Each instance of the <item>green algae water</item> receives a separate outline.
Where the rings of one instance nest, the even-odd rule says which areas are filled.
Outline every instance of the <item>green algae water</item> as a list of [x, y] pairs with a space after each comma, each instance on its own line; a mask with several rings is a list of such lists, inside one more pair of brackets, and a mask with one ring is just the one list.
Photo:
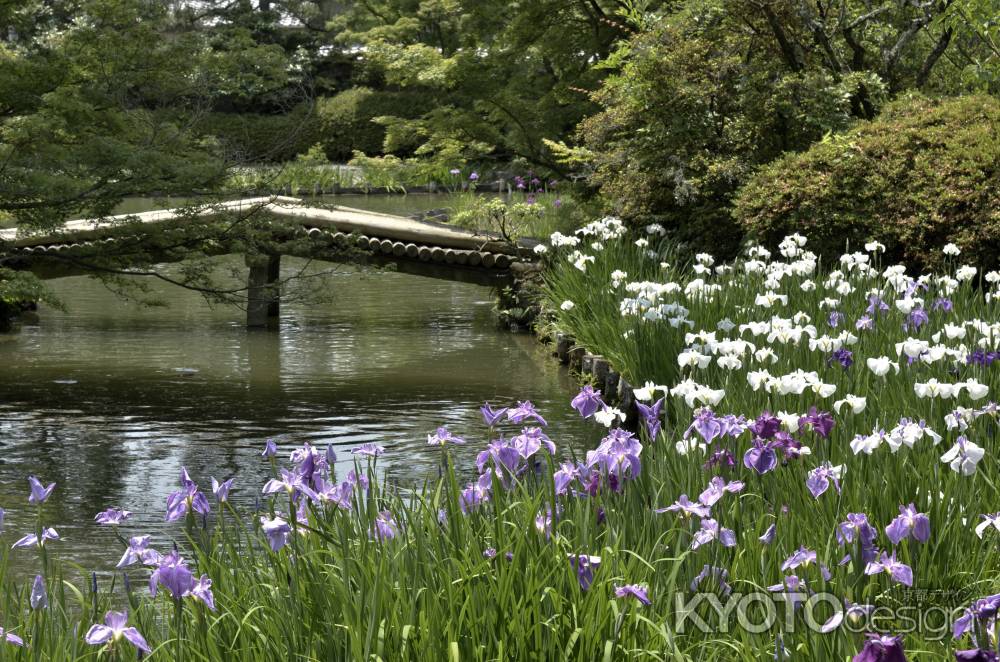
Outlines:
[[[491, 288], [380, 271], [340, 267], [322, 282], [330, 290], [324, 301], [283, 303], [277, 330], [247, 331], [240, 308], [209, 305], [199, 294], [150, 280], [150, 288], [165, 306], [147, 307], [125, 301], [96, 281], [81, 276], [48, 281], [68, 310], [40, 309], [37, 322], [23, 325], [17, 333], [0, 336], [0, 505], [7, 513], [1, 542], [8, 545], [34, 528], [34, 510], [27, 502], [29, 473], [58, 486], [46, 506], [46, 524], [56, 527], [62, 539], [49, 544], [50, 553], [100, 571], [112, 569], [123, 550], [111, 531], [93, 525], [94, 514], [114, 505], [134, 512], [121, 531], [126, 535], [150, 534], [160, 549], [184, 534], [181, 527], [163, 522], [166, 496], [176, 489], [181, 466], [207, 491], [212, 477], [236, 478], [231, 499], [240, 509], [253, 509], [270, 465], [259, 456], [267, 438], [277, 438], [281, 459], [302, 442], [335, 448], [340, 478], [353, 466], [350, 448], [373, 441], [387, 448], [378, 465], [388, 481], [406, 487], [437, 477], [439, 450], [427, 446], [427, 435], [443, 424], [469, 442], [453, 451], [460, 469], [471, 479], [475, 455], [487, 442], [478, 407], [485, 401], [504, 404], [530, 398], [549, 420], [560, 453], [592, 448], [601, 434], [568, 407], [576, 388], [567, 373], [546, 357], [546, 349], [533, 338], [496, 329]], [[403, 213], [445, 206], [440, 196], [343, 197], [340, 204]], [[34, 567], [35, 552], [14, 550], [10, 556], [13, 569]], [[243, 269], [241, 256], [218, 257], [219, 269]], [[302, 268], [302, 260], [282, 259], [283, 278]], [[126, 213], [156, 206], [153, 201], [132, 201]]]

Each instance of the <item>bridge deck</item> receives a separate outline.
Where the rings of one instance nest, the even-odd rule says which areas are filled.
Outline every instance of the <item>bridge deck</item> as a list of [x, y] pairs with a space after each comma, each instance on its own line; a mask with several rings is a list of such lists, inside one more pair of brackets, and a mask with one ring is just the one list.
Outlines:
[[16, 229], [0, 230], [0, 240], [12, 247], [21, 249], [81, 242], [126, 233], [132, 223], [157, 224], [181, 221], [190, 217], [192, 208], [197, 216], [208, 217], [229, 213], [265, 213], [310, 228], [317, 227], [349, 234], [354, 232], [370, 237], [452, 249], [482, 251], [528, 257], [535, 241], [523, 240], [514, 246], [489, 233], [346, 207], [320, 208], [306, 206], [297, 198], [275, 196], [244, 199], [195, 207], [160, 210], [102, 218], [68, 221], [55, 231], [43, 233], [24, 233]]

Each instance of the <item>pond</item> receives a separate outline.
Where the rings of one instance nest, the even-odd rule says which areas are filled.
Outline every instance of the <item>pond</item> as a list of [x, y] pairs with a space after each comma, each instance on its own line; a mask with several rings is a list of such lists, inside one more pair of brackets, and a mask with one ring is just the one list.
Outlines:
[[[122, 551], [111, 531], [96, 528], [92, 519], [98, 511], [117, 505], [135, 512], [123, 531], [128, 535], [151, 534], [162, 546], [182, 536], [180, 526], [163, 522], [165, 497], [176, 488], [182, 465], [208, 491], [211, 476], [236, 479], [232, 498], [239, 508], [252, 508], [270, 468], [259, 455], [267, 438], [278, 437], [281, 459], [302, 442], [336, 449], [340, 477], [352, 466], [351, 447], [371, 440], [387, 447], [380, 465], [388, 480], [409, 486], [437, 476], [438, 451], [426, 447], [427, 434], [443, 423], [469, 442], [454, 451], [462, 469], [471, 479], [475, 454], [487, 442], [478, 409], [482, 402], [505, 403], [530, 398], [547, 417], [559, 452], [572, 448], [579, 453], [595, 445], [601, 432], [580, 420], [569, 406], [575, 384], [534, 338], [497, 330], [490, 288], [379, 271], [341, 268], [324, 282], [330, 297], [322, 303], [284, 303], [277, 331], [247, 332], [241, 309], [208, 305], [199, 294], [152, 281], [150, 287], [168, 305], [151, 308], [127, 302], [86, 276], [49, 281], [68, 310], [40, 309], [37, 323], [0, 339], [0, 506], [7, 511], [3, 541], [7, 545], [33, 529], [34, 509], [26, 503], [29, 473], [59, 484], [46, 508], [45, 522], [57, 528], [63, 540], [51, 544], [52, 553], [100, 571], [111, 569]], [[410, 202], [410, 211], [442, 206], [440, 198], [408, 196], [391, 203]], [[11, 552], [13, 570], [33, 573], [34, 552]], [[384, 199], [360, 197], [342, 204], [380, 206]], [[240, 256], [218, 258], [222, 267], [243, 265]], [[302, 265], [285, 257], [283, 277]]]

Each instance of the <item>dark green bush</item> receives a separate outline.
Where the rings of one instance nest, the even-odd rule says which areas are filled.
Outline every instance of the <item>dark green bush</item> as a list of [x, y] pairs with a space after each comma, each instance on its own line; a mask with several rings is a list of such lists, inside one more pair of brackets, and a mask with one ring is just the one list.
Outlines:
[[734, 217], [750, 236], [773, 245], [791, 231], [809, 235], [811, 250], [833, 258], [846, 248], [859, 251], [866, 240], [875, 239], [887, 245], [887, 259], [902, 261], [921, 269], [941, 266], [943, 244], [954, 241], [963, 251], [962, 262], [995, 267], [1000, 249], [1000, 100], [984, 95], [941, 100], [910, 96], [892, 103], [879, 118], [820, 142], [802, 154], [790, 154], [762, 168], [741, 190], [734, 203]]
[[278, 163], [288, 161], [305, 152], [317, 142], [318, 124], [311, 104], [301, 104], [285, 114], [270, 115], [245, 113], [210, 113], [201, 120], [199, 129], [203, 134], [216, 138], [228, 159], [242, 163]]
[[[427, 100], [409, 91], [376, 91], [366, 87], [353, 87], [333, 96], [319, 99], [317, 103], [317, 116], [320, 132], [318, 141], [323, 145], [328, 158], [336, 162], [347, 162], [356, 151], [371, 155], [383, 154], [387, 127], [373, 120], [378, 117], [387, 116], [407, 118], [418, 117], [422, 111], [427, 109]], [[412, 145], [395, 145], [390, 151], [402, 155], [412, 151], [419, 144], [419, 140]]]

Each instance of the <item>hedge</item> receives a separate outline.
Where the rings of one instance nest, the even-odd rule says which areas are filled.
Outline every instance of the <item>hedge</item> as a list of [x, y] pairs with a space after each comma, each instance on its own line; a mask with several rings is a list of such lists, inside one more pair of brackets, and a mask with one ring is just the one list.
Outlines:
[[874, 238], [887, 246], [887, 260], [902, 261], [918, 269], [940, 268], [945, 259], [940, 247], [952, 241], [962, 249], [961, 262], [993, 268], [997, 265], [1000, 246], [1000, 101], [990, 96], [974, 95], [940, 100], [909, 96], [890, 104], [880, 117], [822, 141], [802, 153], [787, 155], [761, 168], [738, 193], [734, 205], [733, 216], [750, 237], [772, 245], [792, 231], [808, 235], [812, 251], [833, 259], [845, 249], [862, 250], [865, 242]]
[[[328, 158], [336, 162], [347, 162], [356, 151], [369, 155], [381, 155], [385, 151], [383, 145], [387, 128], [373, 120], [381, 116], [393, 116], [411, 119], [420, 116], [430, 105], [426, 97], [410, 91], [376, 91], [366, 87], [355, 87], [343, 91], [333, 96], [318, 99], [316, 111], [320, 133], [318, 140], [323, 146]], [[399, 155], [404, 155], [413, 150], [403, 145], [401, 150], [392, 150]]]
[[312, 104], [300, 104], [285, 114], [210, 113], [200, 120], [198, 131], [217, 139], [228, 158], [235, 161], [248, 164], [267, 163], [280, 163], [292, 160], [298, 155], [306, 152], [318, 139], [319, 127]]

